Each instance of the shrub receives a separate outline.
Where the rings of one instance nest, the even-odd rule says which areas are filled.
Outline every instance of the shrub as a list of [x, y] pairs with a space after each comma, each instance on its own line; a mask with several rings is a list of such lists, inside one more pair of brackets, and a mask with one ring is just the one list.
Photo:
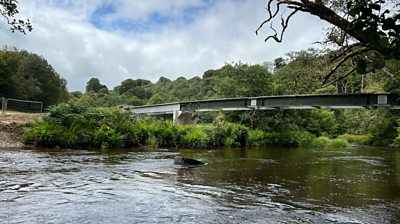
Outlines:
[[266, 145], [266, 136], [264, 132], [260, 130], [250, 130], [248, 133], [247, 139], [246, 140], [246, 144], [250, 146], [262, 146]]
[[66, 147], [70, 147], [79, 146], [80, 144], [79, 139], [80, 139], [77, 133], [77, 129], [75, 126], [71, 126], [63, 131], [62, 135], [60, 137], [60, 146]]
[[140, 122], [135, 124], [134, 128], [136, 131], [138, 141], [138, 145], [141, 146], [147, 145], [146, 144], [146, 142], [149, 137], [149, 132], [146, 124], [142, 122]]
[[200, 128], [195, 128], [191, 130], [182, 138], [182, 144], [184, 147], [191, 148], [205, 148], [207, 147], [210, 140], [210, 139], [206, 133]]
[[305, 131], [291, 130], [283, 130], [279, 132], [271, 132], [266, 134], [266, 141], [267, 143], [272, 145], [287, 146], [306, 146], [311, 144], [315, 138], [316, 137], [312, 134]]
[[370, 142], [371, 136], [369, 135], [362, 135], [348, 134], [344, 134], [337, 137], [339, 139], [343, 139], [349, 142], [350, 143], [367, 144]]
[[24, 138], [25, 143], [26, 142], [30, 142], [36, 145], [44, 146], [48, 147], [52, 147], [60, 145], [60, 137], [63, 131], [60, 125], [51, 123], [44, 121], [37, 123], [35, 128], [33, 129], [32, 134], [26, 134]]
[[317, 148], [327, 148], [325, 147], [339, 148], [348, 147], [349, 145], [350, 144], [346, 141], [348, 140], [340, 139], [330, 139], [326, 137], [319, 137], [313, 141], [311, 145], [312, 147]]
[[173, 125], [172, 121], [166, 121], [164, 122], [158, 121], [151, 123], [148, 128], [149, 133], [150, 137], [153, 136], [157, 141], [157, 146], [162, 147], [175, 147], [177, 144], [176, 139], [177, 141], [177, 134], [178, 130], [177, 130], [176, 126]]
[[341, 139], [333, 139], [329, 141], [327, 146], [329, 147], [338, 148], [344, 148], [349, 146], [349, 142], [348, 144], [347, 140]]
[[224, 145], [225, 140], [227, 136], [225, 127], [220, 126], [216, 126], [218, 127], [210, 128], [205, 130], [208, 134], [209, 132], [210, 140], [210, 145], [213, 147], [223, 147]]
[[[235, 147], [243, 147], [246, 145], [246, 141], [249, 129], [243, 125], [231, 123], [229, 124], [227, 124], [227, 136], [228, 136], [233, 139], [233, 144], [231, 144]], [[225, 146], [227, 145], [225, 144], [224, 144]]]
[[106, 125], [102, 125], [94, 134], [94, 141], [96, 145], [97, 146], [103, 148], [113, 148], [125, 146], [123, 144], [123, 136], [114, 129]]
[[139, 141], [139, 130], [132, 125], [132, 124], [128, 122], [122, 123], [122, 122], [116, 125], [116, 130], [117, 132], [122, 134], [122, 140], [125, 147], [132, 147], [139, 146], [140, 142]]
[[226, 137], [228, 138], [225, 138], [224, 145], [224, 147], [231, 148], [235, 146], [236, 145], [234, 139], [230, 137]]
[[321, 136], [321, 137], [316, 138], [311, 144], [312, 147], [317, 148], [324, 148], [329, 144], [330, 140], [329, 138]]
[[145, 145], [149, 146], [153, 148], [157, 148], [159, 147], [159, 143], [157, 138], [153, 135], [150, 135], [146, 141], [145, 140]]

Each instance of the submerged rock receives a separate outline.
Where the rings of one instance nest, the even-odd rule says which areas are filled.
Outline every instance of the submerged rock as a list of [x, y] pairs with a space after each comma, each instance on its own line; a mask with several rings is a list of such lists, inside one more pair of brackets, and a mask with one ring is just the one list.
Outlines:
[[182, 156], [178, 156], [174, 158], [174, 164], [181, 165], [193, 166], [204, 165], [205, 163], [201, 161], [189, 158], [181, 157]]

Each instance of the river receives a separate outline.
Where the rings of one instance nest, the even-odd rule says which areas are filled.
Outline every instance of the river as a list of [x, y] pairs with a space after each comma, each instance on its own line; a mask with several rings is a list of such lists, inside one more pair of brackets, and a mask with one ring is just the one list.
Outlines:
[[[141, 149], [100, 151], [47, 149], [0, 149], [0, 223], [7, 223], [400, 223], [400, 149], [350, 147], [345, 149], [323, 149], [289, 148], [196, 150]], [[173, 157], [180, 155], [205, 161], [206, 165], [195, 167], [184, 167], [173, 164]]]

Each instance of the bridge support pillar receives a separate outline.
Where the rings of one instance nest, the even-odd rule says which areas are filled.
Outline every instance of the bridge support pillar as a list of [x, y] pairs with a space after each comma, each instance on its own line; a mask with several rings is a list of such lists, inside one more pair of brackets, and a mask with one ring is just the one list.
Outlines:
[[176, 109], [173, 113], [173, 123], [176, 125], [194, 125], [196, 124], [198, 119], [198, 115], [197, 112], [192, 112], [177, 110]]

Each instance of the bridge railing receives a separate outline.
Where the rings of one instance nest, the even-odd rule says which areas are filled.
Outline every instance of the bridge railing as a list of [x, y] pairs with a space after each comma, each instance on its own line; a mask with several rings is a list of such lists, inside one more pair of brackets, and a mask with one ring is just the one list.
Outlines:
[[194, 111], [198, 112], [211, 111], [224, 111], [247, 110], [268, 110], [291, 109], [320, 109], [324, 108], [337, 109], [351, 109], [374, 108], [400, 109], [399, 96], [395, 94], [387, 93], [360, 93], [358, 94], [330, 94], [308, 95], [276, 96], [245, 97], [239, 98], [231, 98], [208, 100], [203, 100], [186, 102], [182, 102], [165, 104], [135, 107], [131, 110], [136, 113], [156, 114], [165, 113], [173, 114], [176, 111]]

